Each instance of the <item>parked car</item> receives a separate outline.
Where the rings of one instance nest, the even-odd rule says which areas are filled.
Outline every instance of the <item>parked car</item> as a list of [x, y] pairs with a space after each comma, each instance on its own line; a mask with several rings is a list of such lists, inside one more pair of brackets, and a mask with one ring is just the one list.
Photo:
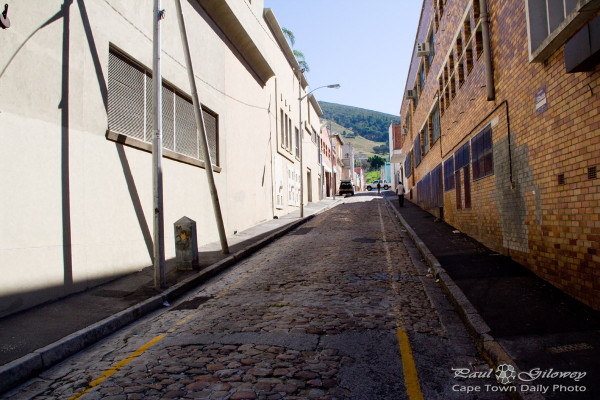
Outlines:
[[376, 180], [372, 182], [367, 184], [366, 186], [366, 190], [369, 191], [373, 190], [377, 190], [377, 184], [380, 183], [380, 188], [386, 190], [390, 188], [392, 186], [387, 181], [383, 180]]
[[351, 181], [349, 180], [343, 180], [340, 182], [339, 191], [338, 189], [339, 195], [354, 195], [354, 188]]

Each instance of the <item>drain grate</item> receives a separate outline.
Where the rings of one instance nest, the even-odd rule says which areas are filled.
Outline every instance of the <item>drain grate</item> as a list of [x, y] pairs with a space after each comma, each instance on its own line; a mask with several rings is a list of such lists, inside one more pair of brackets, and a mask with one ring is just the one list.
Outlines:
[[377, 239], [367, 238], [357, 238], [353, 239], [353, 242], [364, 243], [376, 243], [377, 241]]
[[314, 227], [303, 227], [305, 228], [300, 228], [289, 234], [292, 235], [305, 235], [310, 232], [313, 228]]
[[575, 343], [577, 344], [572, 344], [550, 347], [546, 349], [549, 353], [554, 354], [559, 354], [576, 351], [593, 350], [594, 348], [593, 346], [587, 343]]
[[177, 310], [193, 310], [197, 309], [200, 305], [206, 302], [211, 299], [213, 298], [211, 297], [197, 297], [183, 302], [171, 309], [172, 311]]

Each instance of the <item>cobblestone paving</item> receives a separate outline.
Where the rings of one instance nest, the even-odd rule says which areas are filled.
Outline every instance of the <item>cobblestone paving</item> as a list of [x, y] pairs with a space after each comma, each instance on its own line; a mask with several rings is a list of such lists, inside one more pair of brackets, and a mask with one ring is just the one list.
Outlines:
[[[462, 331], [458, 337], [464, 343], [449, 351], [454, 328], [449, 332], [423, 286], [424, 274], [416, 268], [405, 245], [406, 238], [392, 221], [381, 199], [374, 196], [358, 196], [315, 218], [191, 294], [186, 300], [197, 300], [198, 308], [175, 310], [175, 305], [136, 324], [45, 373], [10, 394], [6, 398], [67, 399], [94, 385], [81, 399], [148, 399], [171, 398], [196, 399], [407, 399], [396, 332], [398, 327], [409, 331], [417, 364], [426, 380], [420, 383], [427, 398], [467, 398], [447, 392], [450, 386], [435, 379], [441, 368], [448, 377], [450, 361], [480, 363]], [[93, 382], [118, 362], [125, 359], [141, 346], [160, 335], [166, 335], [97, 385]]]

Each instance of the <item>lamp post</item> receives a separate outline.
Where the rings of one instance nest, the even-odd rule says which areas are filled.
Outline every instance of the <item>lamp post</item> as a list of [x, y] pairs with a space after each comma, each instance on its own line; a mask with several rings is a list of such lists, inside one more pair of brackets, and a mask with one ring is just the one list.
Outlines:
[[303, 203], [304, 195], [303, 165], [303, 153], [302, 148], [303, 140], [302, 119], [302, 115], [301, 108], [302, 100], [317, 90], [323, 88], [340, 88], [340, 84], [334, 84], [321, 86], [314, 89], [309, 92], [303, 96], [301, 92], [302, 88], [301, 81], [301, 77], [302, 69], [296, 69], [298, 77], [299, 85], [299, 139], [298, 137], [299, 145], [300, 171], [300, 218], [304, 217]]

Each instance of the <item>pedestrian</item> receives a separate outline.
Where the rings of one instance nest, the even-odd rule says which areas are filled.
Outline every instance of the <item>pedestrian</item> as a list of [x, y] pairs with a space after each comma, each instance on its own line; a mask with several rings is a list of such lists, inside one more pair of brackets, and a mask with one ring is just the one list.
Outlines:
[[378, 195], [380, 195], [381, 184], [379, 180], [377, 184]]
[[398, 195], [399, 205], [401, 207], [403, 207], [404, 201], [404, 193], [405, 193], [403, 184], [401, 180], [400, 181], [399, 179], [398, 184], [396, 187], [396, 194]]

